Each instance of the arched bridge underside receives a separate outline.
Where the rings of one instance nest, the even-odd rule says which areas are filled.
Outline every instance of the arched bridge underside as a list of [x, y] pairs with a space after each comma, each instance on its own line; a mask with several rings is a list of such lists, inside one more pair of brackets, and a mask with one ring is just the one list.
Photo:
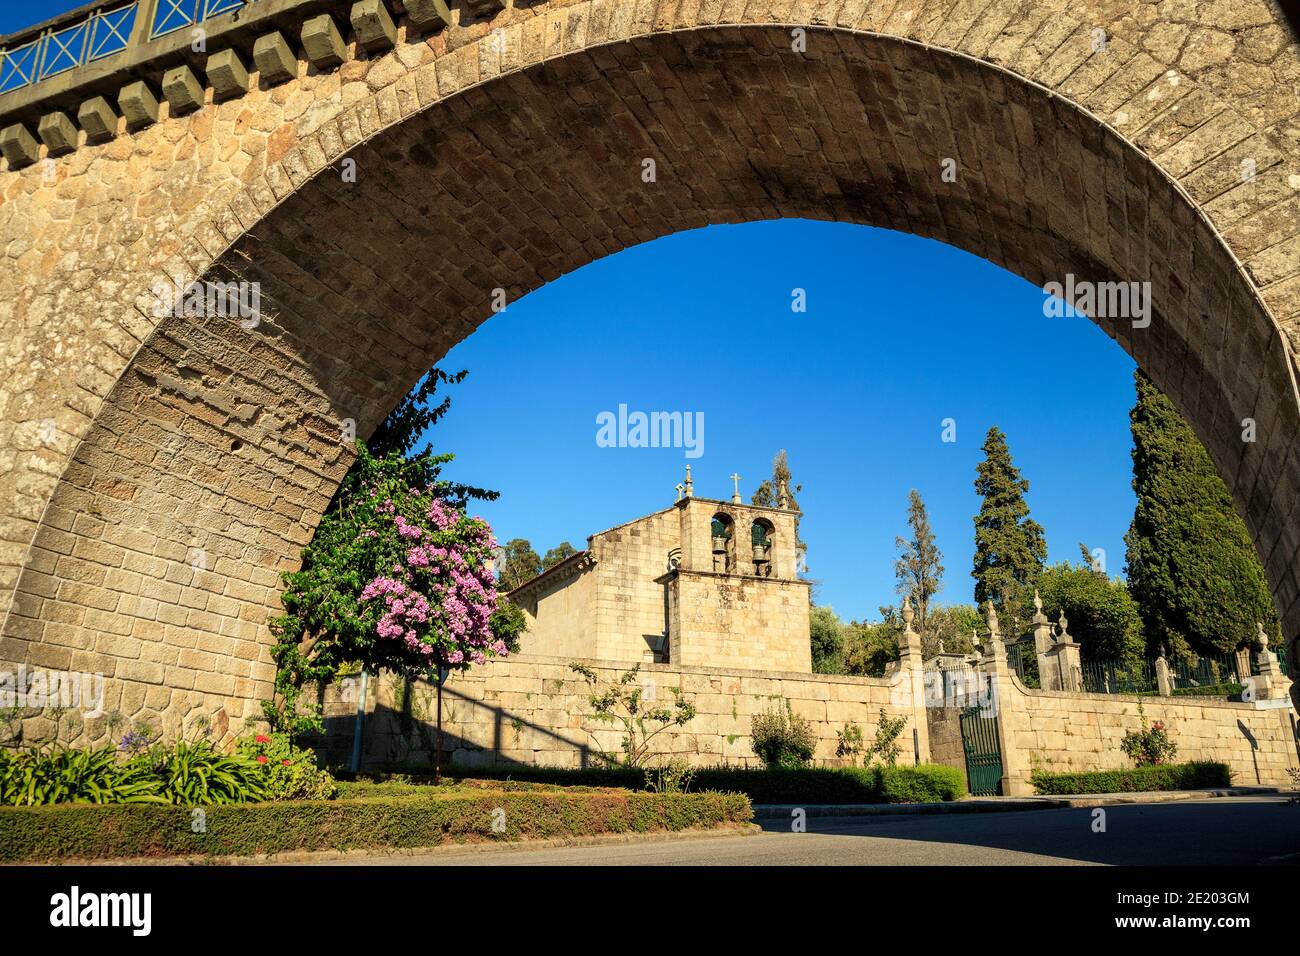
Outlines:
[[[604, 0], [503, 10], [495, 20], [397, 39], [396, 47], [323, 71], [300, 63], [299, 78], [201, 109], [76, 151], [47, 164], [0, 172], [0, 291], [7, 381], [0, 385], [5, 451], [4, 615], [0, 667], [24, 664], [107, 674], [107, 711], [176, 728], [190, 713], [224, 708], [234, 730], [271, 688], [266, 617], [277, 606], [278, 572], [292, 567], [350, 461], [343, 423], [365, 436], [424, 371], [489, 316], [495, 288], [512, 298], [618, 249], [687, 228], [780, 217], [843, 220], [929, 236], [986, 258], [1040, 285], [1066, 278], [1151, 282], [1151, 324], [1097, 320], [1155, 379], [1206, 442], [1252, 532], [1288, 636], [1300, 635], [1300, 422], [1292, 347], [1300, 313], [1300, 107], [1276, 98], [1278, 75], [1296, 64], [1290, 35], [1251, 68], [1194, 69], [1186, 60], [1198, 26], [1184, 23], [1184, 42], [1163, 53], [1146, 39], [1158, 27], [1116, 14], [1081, 23], [1060, 3], [681, 4]], [[162, 279], [260, 282], [262, 322], [250, 329], [230, 318], [155, 317], [153, 288]], [[1265, 5], [1244, 31], [1283, 29]], [[807, 27], [805, 52], [792, 49], [792, 27]], [[1094, 49], [1097, 24], [1110, 27], [1104, 51]], [[1245, 418], [1256, 420], [1256, 441], [1242, 441]]]

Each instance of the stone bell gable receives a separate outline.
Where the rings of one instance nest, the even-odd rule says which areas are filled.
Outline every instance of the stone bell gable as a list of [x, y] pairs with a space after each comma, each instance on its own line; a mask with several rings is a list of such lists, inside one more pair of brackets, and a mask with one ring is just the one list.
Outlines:
[[512, 599], [524, 609], [530, 625], [522, 643], [525, 653], [632, 662], [641, 661], [811, 673], [809, 634], [809, 583], [798, 580], [797, 510], [744, 505], [736, 492], [731, 501], [694, 497], [689, 476], [673, 506], [590, 536], [588, 547], [511, 592]]

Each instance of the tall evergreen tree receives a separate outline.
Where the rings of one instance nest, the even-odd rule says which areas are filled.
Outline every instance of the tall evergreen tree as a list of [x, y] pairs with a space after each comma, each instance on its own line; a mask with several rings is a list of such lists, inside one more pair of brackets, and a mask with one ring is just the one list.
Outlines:
[[1212, 653], [1230, 651], [1254, 641], [1259, 622], [1274, 641], [1280, 633], [1266, 578], [1244, 523], [1204, 447], [1170, 401], [1140, 369], [1135, 374], [1137, 400], [1130, 417], [1133, 438], [1134, 488], [1137, 498], [1134, 519], [1126, 536], [1128, 584], [1142, 617], [1149, 650], [1162, 645], [1174, 653]]
[[[786, 449], [781, 449], [774, 458], [772, 463], [773, 473], [771, 478], [763, 480], [751, 497], [751, 503], [758, 506], [775, 508], [779, 506], [781, 488], [784, 483], [788, 500], [786, 506], [792, 510], [799, 510], [796, 495], [802, 492], [802, 484], [794, 485], [788, 463]], [[797, 565], [800, 570], [806, 569], [807, 545], [799, 535], [799, 524], [797, 519], [795, 524]]]
[[974, 517], [976, 546], [974, 555], [975, 601], [981, 606], [990, 599], [999, 612], [1005, 637], [1018, 637], [1023, 625], [1021, 607], [1023, 597], [1032, 587], [1046, 560], [1046, 546], [1042, 527], [1030, 518], [1024, 495], [1029, 491], [1029, 483], [1014, 465], [1003, 433], [995, 426], [990, 429], [982, 447], [986, 458], [977, 466], [976, 491], [982, 499], [979, 513]]
[[909, 497], [908, 522], [911, 534], [910, 538], [897, 537], [895, 543], [901, 553], [896, 562], [897, 592], [903, 600], [911, 599], [915, 603], [918, 633], [927, 634], [928, 612], [931, 600], [942, 588], [943, 565], [941, 552], [937, 547], [924, 502], [918, 491], [912, 488]]

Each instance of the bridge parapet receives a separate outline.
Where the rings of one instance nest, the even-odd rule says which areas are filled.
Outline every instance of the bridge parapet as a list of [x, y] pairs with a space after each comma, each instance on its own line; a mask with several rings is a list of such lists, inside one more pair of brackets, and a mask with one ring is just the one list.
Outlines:
[[[209, 89], [217, 101], [247, 93], [250, 71], [266, 86], [295, 79], [300, 61], [320, 71], [338, 67], [346, 58], [346, 41], [356, 40], [359, 56], [377, 54], [397, 44], [399, 23], [405, 23], [409, 36], [452, 25], [455, 15], [444, 0], [167, 0], [120, 0], [91, 4], [0, 40], [0, 149], [12, 170], [38, 162], [43, 143], [52, 157], [70, 152], [85, 142], [100, 142], [118, 135], [123, 124], [130, 132], [158, 121], [165, 103], [168, 117], [202, 107]], [[477, 0], [469, 8], [475, 14], [501, 9], [499, 0]]]

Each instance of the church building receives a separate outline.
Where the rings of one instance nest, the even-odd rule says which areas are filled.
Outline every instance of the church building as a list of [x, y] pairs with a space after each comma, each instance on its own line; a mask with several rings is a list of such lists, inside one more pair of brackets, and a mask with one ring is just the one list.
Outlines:
[[736, 488], [731, 501], [694, 497], [689, 465], [674, 505], [590, 536], [587, 547], [510, 592], [511, 599], [525, 611], [529, 629], [522, 639], [523, 653], [578, 659], [641, 662], [810, 673], [809, 583], [798, 578], [797, 518], [783, 486], [775, 508], [743, 504], [739, 492], [739, 475], [732, 476]]

